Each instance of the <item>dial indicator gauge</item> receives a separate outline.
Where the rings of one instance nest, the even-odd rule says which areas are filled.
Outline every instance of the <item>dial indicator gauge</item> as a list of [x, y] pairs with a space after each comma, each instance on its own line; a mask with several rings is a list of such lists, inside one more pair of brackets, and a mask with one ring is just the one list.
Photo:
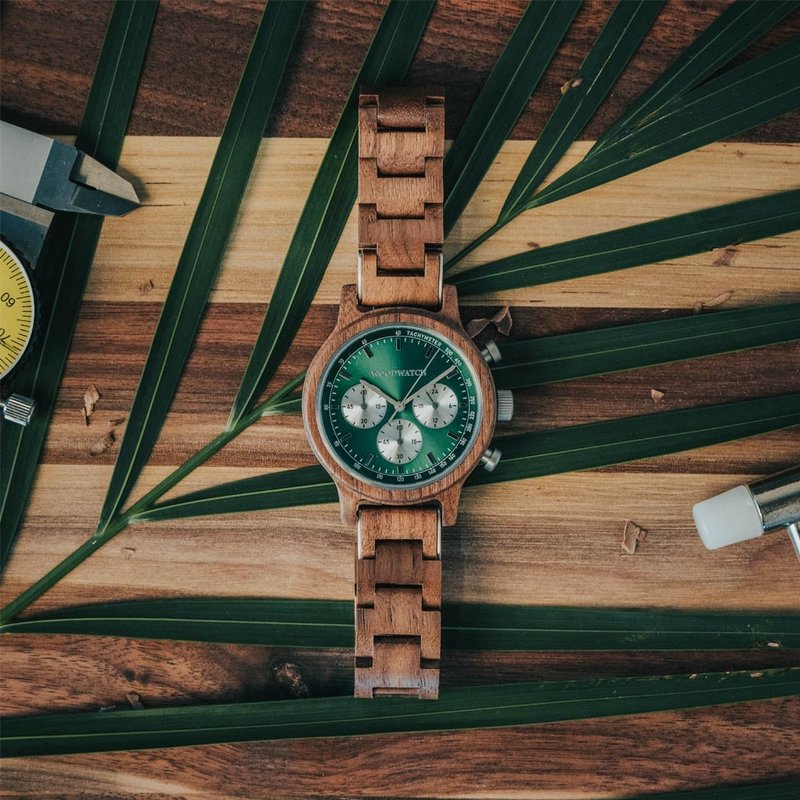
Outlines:
[[429, 389], [413, 397], [412, 406], [414, 415], [419, 422], [426, 427], [436, 429], [445, 427], [451, 424], [456, 418], [459, 406], [456, 393], [449, 385], [442, 383], [437, 383]]
[[34, 329], [35, 309], [33, 289], [27, 273], [21, 262], [10, 248], [4, 243], [0, 243], [0, 378], [5, 377], [21, 359], [31, 340]]
[[438, 333], [415, 325], [400, 326], [388, 324], [374, 327], [346, 342], [334, 355], [323, 372], [316, 394], [316, 414], [324, 445], [343, 468], [360, 480], [376, 485], [411, 488], [432, 483], [455, 469], [465, 458], [478, 435], [482, 413], [481, 399], [474, 370], [455, 344]]

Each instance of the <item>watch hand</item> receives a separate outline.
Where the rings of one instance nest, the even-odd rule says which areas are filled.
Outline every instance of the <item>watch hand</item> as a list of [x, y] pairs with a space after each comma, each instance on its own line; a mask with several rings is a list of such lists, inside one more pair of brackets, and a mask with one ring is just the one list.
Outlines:
[[368, 389], [376, 393], [390, 404], [397, 410], [399, 402], [390, 396], [385, 392], [372, 384], [362, 379], [360, 383]]
[[425, 376], [428, 368], [436, 356], [436, 354], [434, 354], [425, 365], [425, 367], [417, 377], [409, 392], [400, 402], [395, 405], [395, 409], [388, 421], [387, 424], [393, 421], [397, 414], [405, 409], [407, 403], [416, 393], [416, 386], [420, 379]]

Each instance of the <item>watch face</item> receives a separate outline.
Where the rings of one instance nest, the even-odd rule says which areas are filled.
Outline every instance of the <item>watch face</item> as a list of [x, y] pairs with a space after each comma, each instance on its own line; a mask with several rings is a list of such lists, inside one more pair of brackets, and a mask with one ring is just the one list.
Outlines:
[[419, 326], [384, 325], [367, 331], [350, 340], [333, 356], [320, 381], [317, 398], [317, 413], [321, 431], [329, 450], [348, 472], [371, 484], [405, 488], [414, 488], [437, 480], [454, 469], [470, 451], [478, 431], [482, 413], [482, 404], [475, 374], [459, 349], [450, 340]]

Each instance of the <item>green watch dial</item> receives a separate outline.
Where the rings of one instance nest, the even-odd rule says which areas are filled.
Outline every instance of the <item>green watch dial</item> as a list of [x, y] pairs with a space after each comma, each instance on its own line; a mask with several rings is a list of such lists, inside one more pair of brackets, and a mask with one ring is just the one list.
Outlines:
[[435, 333], [417, 326], [385, 325], [369, 330], [346, 343], [332, 359], [320, 381], [317, 399], [317, 411], [320, 427], [328, 448], [344, 468], [360, 479], [378, 485], [412, 488], [438, 480], [457, 466], [470, 450], [479, 429], [482, 407], [475, 374], [463, 355], [453, 343]]

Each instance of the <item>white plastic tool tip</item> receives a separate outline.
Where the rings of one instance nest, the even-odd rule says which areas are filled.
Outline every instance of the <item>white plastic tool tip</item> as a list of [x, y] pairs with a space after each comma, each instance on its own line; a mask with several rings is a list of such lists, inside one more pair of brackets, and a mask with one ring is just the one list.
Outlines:
[[701, 538], [706, 548], [715, 549], [762, 536], [763, 530], [761, 516], [758, 508], [748, 487], [741, 485], [694, 505], [693, 516]]

